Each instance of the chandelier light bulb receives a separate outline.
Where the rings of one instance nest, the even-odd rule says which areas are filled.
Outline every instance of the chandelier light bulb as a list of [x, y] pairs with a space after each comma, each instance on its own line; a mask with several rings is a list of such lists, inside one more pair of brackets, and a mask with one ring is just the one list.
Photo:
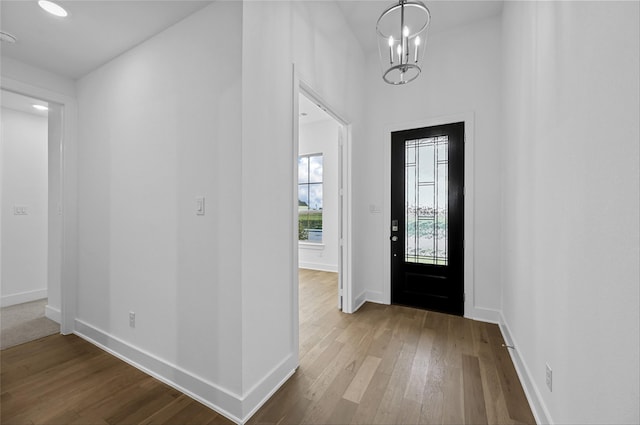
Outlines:
[[408, 37], [409, 35], [409, 28], [406, 26], [404, 26], [403, 31], [403, 37]]
[[389, 47], [389, 56], [390, 64], [393, 64], [393, 49], [394, 41], [393, 36], [390, 36], [388, 41]]

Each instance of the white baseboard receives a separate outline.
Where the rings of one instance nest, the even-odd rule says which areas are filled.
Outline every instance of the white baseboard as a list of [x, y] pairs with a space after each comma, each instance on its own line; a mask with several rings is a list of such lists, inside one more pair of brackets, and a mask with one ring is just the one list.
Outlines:
[[59, 325], [61, 322], [61, 312], [60, 310], [50, 306], [51, 305], [46, 305], [45, 308], [45, 316], [51, 320], [56, 321]]
[[359, 310], [362, 306], [367, 300], [366, 293], [366, 291], [364, 291], [356, 297], [354, 301], [353, 306], [352, 312], [354, 313]]
[[382, 292], [374, 291], [367, 291], [366, 294], [366, 301], [373, 302], [375, 303], [388, 305], [390, 303], [389, 302], [385, 300], [384, 294]]
[[47, 288], [36, 290], [7, 295], [2, 296], [0, 299], [0, 307], [6, 307], [47, 298]]
[[355, 313], [363, 306], [365, 302], [371, 302], [375, 303], [388, 305], [389, 303], [384, 301], [384, 298], [382, 292], [368, 291], [362, 291], [355, 299], [353, 305], [354, 308], [352, 309], [351, 313]]
[[75, 334], [135, 367], [209, 407], [236, 423], [241, 424], [242, 408], [242, 398], [234, 393], [196, 376], [185, 370], [106, 333], [76, 318], [75, 323]]
[[243, 399], [243, 405], [244, 409], [242, 423], [245, 424], [269, 399], [295, 372], [298, 365], [294, 357], [291, 355], [286, 358], [246, 393]]
[[294, 374], [297, 367], [296, 359], [290, 356], [285, 359], [242, 396], [238, 395], [215, 384], [192, 374], [176, 365], [170, 363], [115, 337], [80, 320], [75, 319], [75, 334], [135, 367], [207, 406], [236, 423], [243, 424]]
[[553, 424], [551, 417], [545, 403], [528, 367], [518, 351], [518, 344], [514, 339], [502, 312], [500, 312], [500, 319], [499, 326], [506, 344], [515, 347], [514, 349], [508, 349], [512, 360], [528, 401], [537, 424]]
[[331, 265], [318, 263], [304, 262], [299, 262], [299, 268], [314, 270], [330, 272], [333, 272], [337, 273], [338, 271], [338, 266], [336, 265]]
[[484, 322], [495, 324], [501, 324], [501, 312], [497, 310], [475, 307], [471, 307], [468, 312], [465, 307], [465, 312], [464, 317], [474, 320]]

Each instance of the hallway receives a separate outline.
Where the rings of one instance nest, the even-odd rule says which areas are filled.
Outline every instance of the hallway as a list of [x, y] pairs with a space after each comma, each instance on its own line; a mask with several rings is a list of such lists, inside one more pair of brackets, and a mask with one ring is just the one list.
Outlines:
[[[334, 273], [300, 270], [300, 366], [297, 372], [250, 420], [249, 424], [468, 424], [497, 423], [506, 424], [535, 423], [514, 369], [497, 326], [453, 316], [402, 307], [367, 303], [354, 315], [343, 314], [336, 308], [338, 276]], [[63, 336], [58, 334], [2, 351], [2, 423], [69, 424], [103, 423], [228, 424], [232, 422], [190, 398], [75, 336]]]

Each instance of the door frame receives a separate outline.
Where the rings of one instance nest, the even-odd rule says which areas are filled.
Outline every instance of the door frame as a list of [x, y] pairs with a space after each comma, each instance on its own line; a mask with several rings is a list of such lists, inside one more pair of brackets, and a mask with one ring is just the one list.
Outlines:
[[77, 261], [77, 141], [77, 103], [75, 98], [17, 80], [5, 77], [0, 77], [0, 89], [58, 104], [62, 106], [62, 132], [60, 144], [60, 167], [59, 171], [60, 187], [61, 218], [60, 295], [60, 321], [61, 333], [65, 335], [73, 333], [76, 313]]
[[[464, 122], [465, 139], [464, 144], [464, 273], [464, 317], [473, 318], [478, 318], [479, 314], [475, 307], [474, 284], [474, 195], [475, 191], [474, 184], [474, 154], [475, 116], [474, 112], [470, 111], [455, 114], [431, 117], [415, 121], [390, 124], [386, 126], [384, 134], [384, 191], [385, 207], [383, 211], [383, 241], [384, 245], [383, 252], [383, 276], [386, 276], [386, 281], [383, 285], [382, 299], [384, 303], [391, 304], [391, 248], [388, 242], [391, 235], [390, 229], [391, 217], [391, 132], [442, 125], [458, 122]], [[496, 320], [492, 317], [490, 321]]]
[[298, 130], [299, 116], [298, 96], [301, 93], [322, 107], [340, 126], [341, 149], [339, 149], [339, 182], [342, 193], [340, 200], [339, 229], [342, 229], [342, 249], [338, 264], [340, 280], [342, 287], [342, 312], [347, 313], [353, 313], [352, 290], [351, 220], [352, 214], [351, 202], [352, 184], [351, 168], [352, 148], [352, 125], [344, 116], [323, 99], [306, 80], [301, 77], [294, 64], [293, 72], [293, 154], [292, 161], [294, 186], [292, 200], [293, 210], [293, 256], [294, 308], [295, 318], [294, 329], [298, 329], [299, 320], [298, 313], [298, 259], [298, 213], [297, 202], [298, 198], [297, 183], [299, 144]]

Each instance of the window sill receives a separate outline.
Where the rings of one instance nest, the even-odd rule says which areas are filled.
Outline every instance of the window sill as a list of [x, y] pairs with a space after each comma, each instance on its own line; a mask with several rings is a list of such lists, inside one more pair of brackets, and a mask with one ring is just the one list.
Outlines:
[[313, 250], [324, 250], [325, 246], [323, 243], [319, 243], [307, 242], [299, 241], [298, 244], [299, 244], [299, 248]]

